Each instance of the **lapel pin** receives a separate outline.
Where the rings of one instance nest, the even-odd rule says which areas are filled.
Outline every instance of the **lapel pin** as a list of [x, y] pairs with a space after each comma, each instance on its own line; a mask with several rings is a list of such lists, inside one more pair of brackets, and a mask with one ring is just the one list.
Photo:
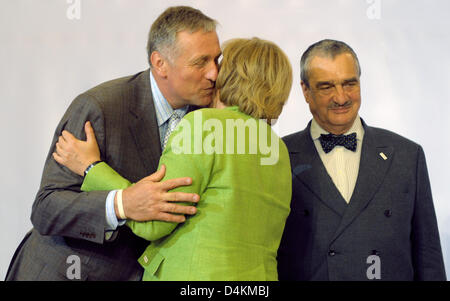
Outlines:
[[385, 160], [387, 160], [387, 157], [382, 151], [379, 155]]

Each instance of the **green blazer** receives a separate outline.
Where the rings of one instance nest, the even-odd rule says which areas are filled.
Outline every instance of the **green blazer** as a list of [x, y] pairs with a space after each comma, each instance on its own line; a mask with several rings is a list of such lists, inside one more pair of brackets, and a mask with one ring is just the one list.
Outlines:
[[[200, 194], [201, 199], [197, 206], [198, 213], [181, 224], [156, 221], [142, 222], [128, 221], [127, 224], [135, 234], [152, 242], [138, 260], [145, 270], [143, 280], [209, 280], [238, 281], [253, 280], [257, 281], [278, 280], [276, 256], [286, 220], [290, 210], [291, 190], [291, 176], [289, 156], [286, 146], [265, 121], [255, 119], [239, 111], [237, 107], [230, 107], [225, 109], [201, 109], [186, 115], [171, 135], [160, 161], [160, 165], [165, 164], [167, 168], [164, 180], [181, 177], [190, 177], [194, 180], [191, 186], [178, 188], [173, 190]], [[96, 165], [86, 176], [82, 189], [87, 191], [125, 188], [132, 185], [104, 163]]]

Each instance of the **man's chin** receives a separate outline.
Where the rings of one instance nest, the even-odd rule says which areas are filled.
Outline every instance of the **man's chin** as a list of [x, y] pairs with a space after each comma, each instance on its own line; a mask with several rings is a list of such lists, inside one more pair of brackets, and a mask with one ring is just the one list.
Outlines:
[[344, 128], [347, 130], [349, 130], [353, 124], [354, 123], [354, 119], [350, 118], [347, 118], [343, 119], [336, 119], [332, 120], [331, 125], [332, 123], [333, 127], [340, 128]]
[[354, 120], [357, 114], [350, 110], [342, 110], [342, 111], [335, 112], [337, 111], [332, 111], [332, 115], [329, 118], [337, 124], [345, 124], [351, 122], [351, 124]]
[[212, 96], [208, 96], [197, 100], [192, 104], [201, 107], [210, 107], [212, 104]]

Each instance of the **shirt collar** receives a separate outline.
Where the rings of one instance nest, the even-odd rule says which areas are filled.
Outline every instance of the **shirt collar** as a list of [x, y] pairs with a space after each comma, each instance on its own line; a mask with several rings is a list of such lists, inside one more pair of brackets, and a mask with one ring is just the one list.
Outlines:
[[[357, 134], [356, 139], [360, 141], [363, 139], [364, 133], [364, 129], [360, 118], [358, 114], [352, 126], [344, 135], [347, 135], [354, 132]], [[310, 132], [312, 139], [315, 140], [319, 139], [319, 138], [322, 133], [326, 135], [330, 133], [325, 130], [318, 124], [314, 118], [313, 118], [311, 123]]]
[[150, 72], [150, 84], [153, 97], [156, 114], [158, 126], [160, 127], [162, 125], [170, 118], [174, 111], [181, 117], [182, 119], [187, 112], [190, 106], [186, 106], [182, 108], [174, 110], [173, 109], [161, 92], [157, 84], [151, 71]]

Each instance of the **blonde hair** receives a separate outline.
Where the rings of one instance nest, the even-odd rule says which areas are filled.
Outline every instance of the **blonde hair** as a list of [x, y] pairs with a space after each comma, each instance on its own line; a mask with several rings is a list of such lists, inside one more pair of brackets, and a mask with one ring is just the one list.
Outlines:
[[292, 82], [292, 67], [287, 57], [281, 49], [274, 43], [256, 38], [250, 39], [234, 39], [224, 43], [223, 56], [220, 66], [220, 71], [216, 83], [216, 89], [219, 90], [220, 101], [229, 106], [238, 106], [240, 111], [258, 119], [265, 119], [269, 120], [278, 118], [287, 99], [290, 93]]
[[182, 31], [186, 31], [193, 33], [199, 30], [206, 32], [216, 31], [217, 21], [214, 20], [205, 15], [199, 10], [186, 6], [175, 6], [167, 9], [155, 20], [151, 27], [148, 37], [147, 50], [149, 63], [151, 67], [151, 55], [154, 51], [158, 51], [168, 59], [173, 62], [174, 58], [178, 55], [178, 50], [176, 40], [177, 34]]

